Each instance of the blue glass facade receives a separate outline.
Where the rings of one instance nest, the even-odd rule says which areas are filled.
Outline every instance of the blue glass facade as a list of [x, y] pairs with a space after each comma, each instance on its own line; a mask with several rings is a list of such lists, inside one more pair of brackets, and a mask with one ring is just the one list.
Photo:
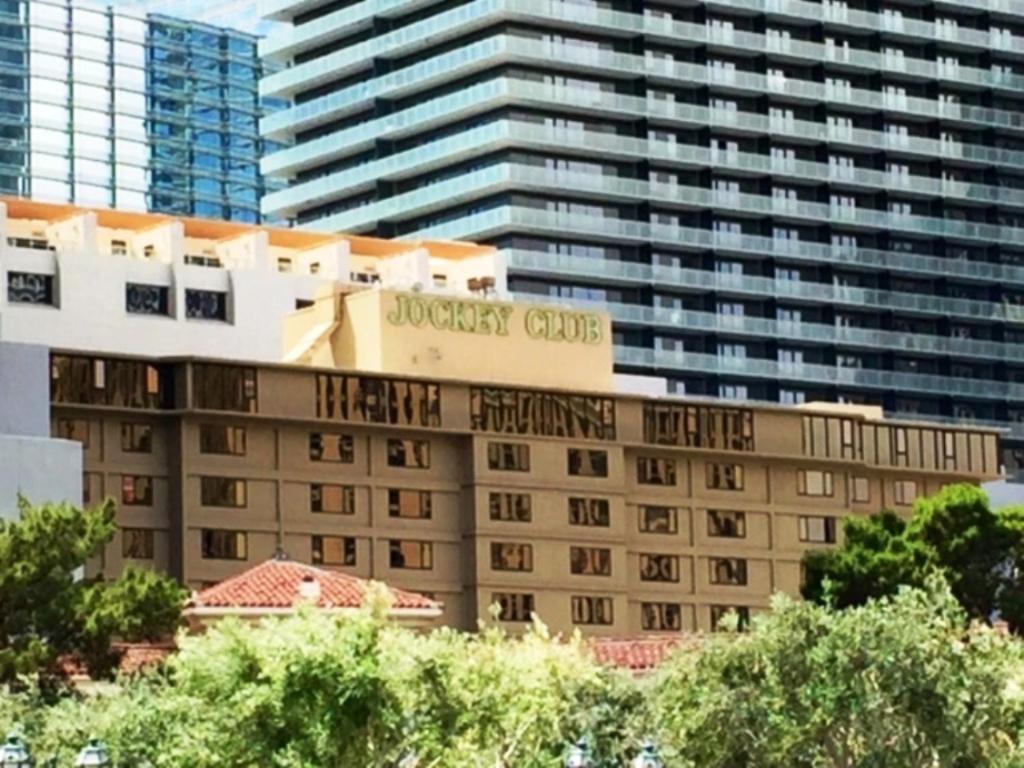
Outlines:
[[259, 201], [265, 191], [258, 164], [264, 145], [257, 132], [262, 108], [257, 86], [263, 73], [253, 35], [159, 15], [133, 16], [100, 6], [69, 0], [1, 0], [0, 5], [0, 192], [45, 200], [227, 219], [253, 223], [260, 222]]
[[496, 244], [507, 253], [511, 290], [584, 305], [597, 301], [614, 315], [618, 369], [664, 376], [675, 393], [792, 404], [815, 400], [873, 404], [901, 417], [986, 423], [1007, 429], [1005, 461], [1010, 472], [1024, 473], [1024, 3], [1019, 0], [694, 0], [266, 0], [265, 13], [287, 25], [269, 34], [260, 51], [283, 70], [266, 76], [263, 90], [293, 103], [262, 121], [265, 136], [295, 145], [263, 158], [263, 171], [289, 181], [288, 188], [265, 197], [263, 210], [315, 229], [393, 236], [471, 239]]

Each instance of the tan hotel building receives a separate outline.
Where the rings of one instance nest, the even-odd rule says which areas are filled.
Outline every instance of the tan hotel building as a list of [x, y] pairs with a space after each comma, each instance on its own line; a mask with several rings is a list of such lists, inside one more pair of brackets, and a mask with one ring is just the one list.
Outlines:
[[429, 594], [444, 602], [446, 623], [470, 629], [497, 602], [507, 622], [522, 622], [535, 610], [553, 629], [615, 635], [711, 628], [724, 609], [763, 609], [774, 591], [798, 592], [802, 552], [836, 542], [843, 515], [872, 513], [884, 507], [907, 511], [914, 498], [953, 482], [988, 480], [999, 476], [997, 434], [980, 429], [893, 422], [863, 408], [832, 406], [798, 408], [741, 406], [615, 393], [608, 316], [549, 307], [366, 289], [346, 295], [327, 295], [288, 318], [284, 334], [290, 365], [192, 359], [144, 359], [54, 351], [51, 370], [54, 433], [83, 441], [87, 499], [116, 498], [122, 530], [99, 564], [109, 574], [131, 560], [167, 570], [194, 587], [206, 586], [270, 558], [280, 547], [292, 557]]

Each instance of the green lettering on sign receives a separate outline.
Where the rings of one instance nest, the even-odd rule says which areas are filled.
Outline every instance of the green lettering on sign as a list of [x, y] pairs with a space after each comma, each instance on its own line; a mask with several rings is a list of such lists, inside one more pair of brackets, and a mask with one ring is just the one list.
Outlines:
[[[408, 325], [419, 329], [428, 325], [435, 329], [484, 335], [508, 336], [514, 310], [511, 306], [454, 300], [440, 297], [431, 298], [414, 295], [397, 294], [395, 298], [395, 307], [386, 314], [386, 321], [395, 326]], [[525, 312], [523, 326], [528, 337], [536, 340], [561, 341], [594, 345], [603, 341], [603, 326], [600, 316], [590, 313], [534, 307]]]

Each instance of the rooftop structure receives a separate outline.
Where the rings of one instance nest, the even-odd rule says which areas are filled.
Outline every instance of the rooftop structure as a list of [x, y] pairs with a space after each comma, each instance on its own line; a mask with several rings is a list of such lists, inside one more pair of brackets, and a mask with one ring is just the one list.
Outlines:
[[501, 295], [505, 289], [504, 264], [491, 247], [439, 241], [410, 242], [325, 234], [218, 221], [44, 203], [8, 198], [0, 200], [0, 340], [34, 343], [75, 350], [150, 355], [202, 355], [270, 362], [282, 360], [287, 352], [283, 335], [285, 317], [322, 295], [384, 287], [415, 289], [435, 296]]
[[512, 293], [606, 307], [613, 315], [618, 370], [664, 376], [676, 394], [783, 403], [834, 401], [874, 404], [900, 417], [981, 423], [1009, 430], [1003, 461], [1013, 473], [1024, 467], [1024, 45], [1024, 4], [1017, 0], [950, 2], [755, 0], [658, 1], [476, 0], [454, 3], [437, 0], [273, 0], [263, 4], [265, 14], [285, 24], [260, 42], [262, 56], [284, 68], [263, 78], [261, 92], [293, 103], [262, 121], [263, 135], [289, 145], [263, 158], [262, 170], [289, 185], [264, 197], [263, 210], [312, 229], [407, 237], [463, 238], [494, 244], [506, 252]]

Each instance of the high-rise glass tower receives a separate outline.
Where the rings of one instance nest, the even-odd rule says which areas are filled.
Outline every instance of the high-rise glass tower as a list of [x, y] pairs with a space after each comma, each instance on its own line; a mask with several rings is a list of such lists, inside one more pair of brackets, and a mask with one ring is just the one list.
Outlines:
[[[874, 403], [902, 416], [994, 423], [1008, 429], [1005, 458], [1010, 471], [1024, 467], [1024, 1], [798, 0], [447, 0], [264, 0], [264, 13], [288, 24], [261, 43], [265, 58], [286, 68], [263, 79], [263, 93], [294, 102], [263, 121], [263, 136], [295, 145], [264, 158], [263, 171], [288, 180], [289, 187], [265, 196], [262, 210], [312, 228], [395, 236], [478, 239], [507, 249], [512, 291], [607, 303], [615, 319], [619, 370], [664, 375], [673, 391], [701, 396], [797, 403], [814, 400]], [[893, 445], [897, 456], [925, 449]]]
[[257, 127], [262, 108], [257, 89], [263, 71], [257, 55], [255, 36], [159, 15], [137, 16], [116, 12], [116, 8], [74, 0], [2, 0], [0, 10], [0, 191], [45, 200], [257, 222], [264, 187], [257, 164], [263, 148]]

